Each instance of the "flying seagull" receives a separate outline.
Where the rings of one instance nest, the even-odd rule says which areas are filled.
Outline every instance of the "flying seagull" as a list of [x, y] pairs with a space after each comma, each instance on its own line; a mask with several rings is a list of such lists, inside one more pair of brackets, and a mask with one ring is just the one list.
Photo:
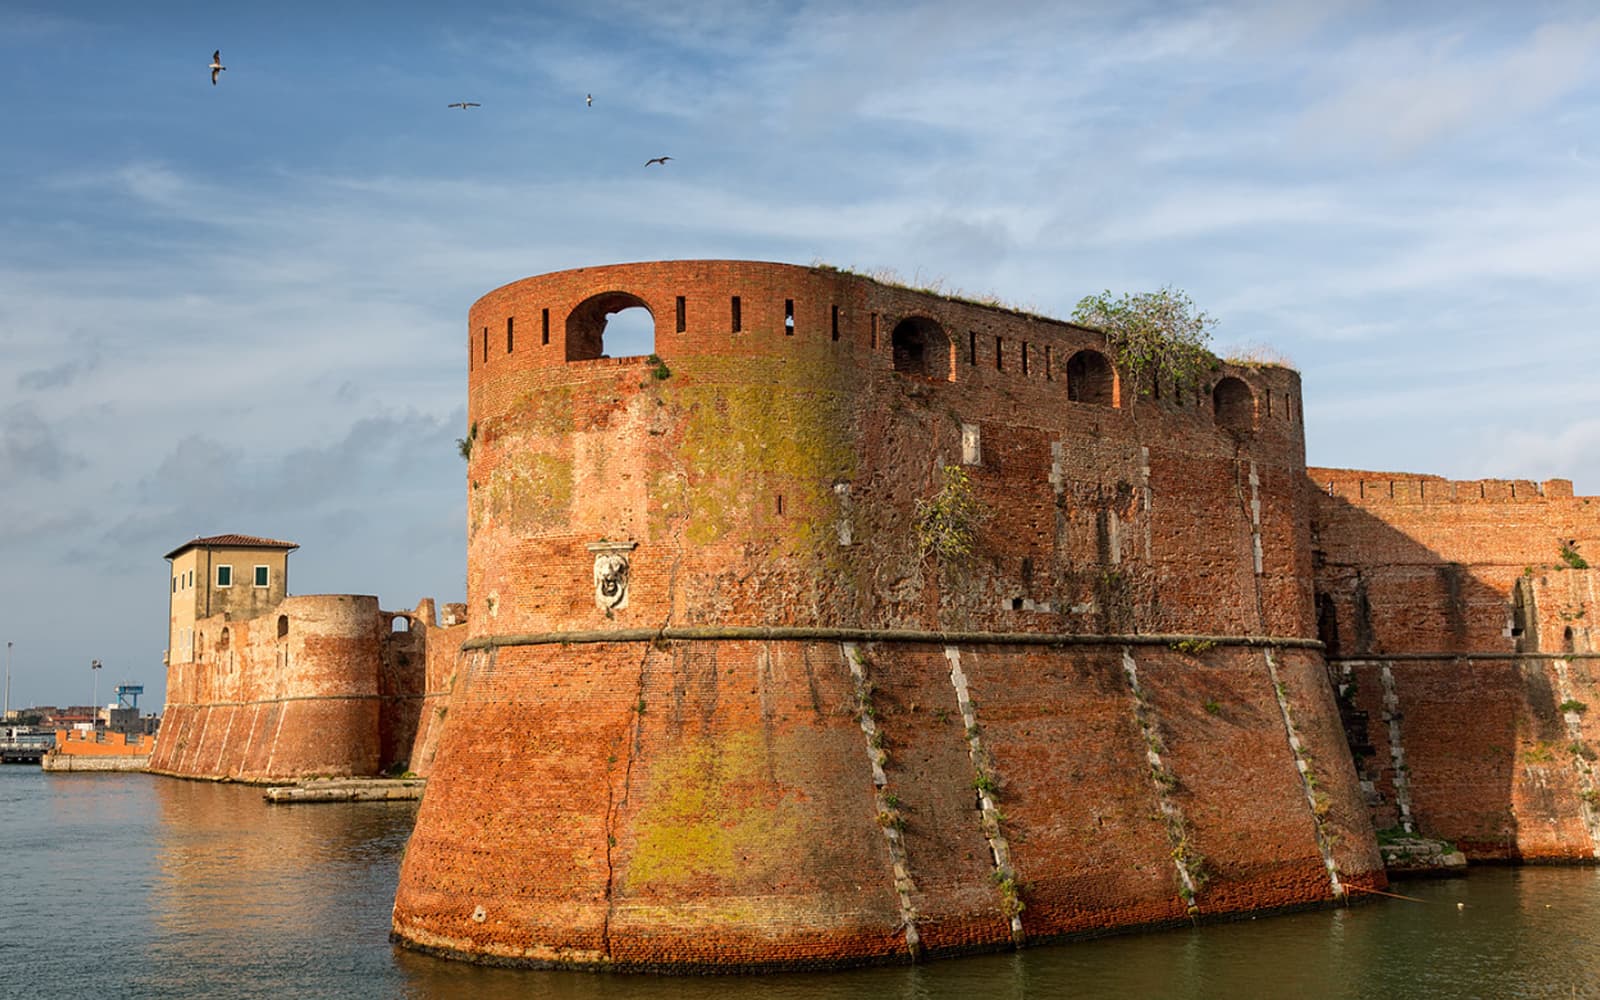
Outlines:
[[474, 102], [456, 102], [446, 105], [450, 108], [460, 108], [465, 111], [470, 108], [480, 107], [481, 104]]
[[652, 158], [646, 161], [645, 166], [656, 164], [665, 165], [665, 162], [674, 158], [670, 156], [662, 156], [660, 157]]
[[211, 75], [211, 81], [213, 85], [217, 85], [219, 73], [227, 68], [221, 64], [220, 49], [214, 52], [212, 61], [210, 65]]
[[592, 106], [592, 94], [586, 94], [586, 106]]

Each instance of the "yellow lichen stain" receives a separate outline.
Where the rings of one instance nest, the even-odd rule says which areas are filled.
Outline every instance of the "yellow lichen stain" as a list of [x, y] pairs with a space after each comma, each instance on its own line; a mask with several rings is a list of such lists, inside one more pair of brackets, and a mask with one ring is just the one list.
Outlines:
[[704, 927], [713, 926], [732, 929], [749, 927], [768, 928], [785, 921], [785, 913], [793, 913], [792, 922], [798, 924], [810, 915], [803, 906], [783, 906], [769, 897], [758, 898], [722, 897], [713, 902], [701, 899], [679, 905], [627, 902], [617, 906], [618, 915], [625, 915], [628, 921], [638, 926]]
[[565, 518], [572, 499], [573, 477], [571, 462], [561, 457], [531, 452], [514, 462], [506, 462], [494, 470], [487, 485], [489, 519], [495, 523], [519, 531], [552, 526]]
[[[712, 544], [738, 523], [749, 523], [751, 511], [767, 511], [774, 506], [768, 491], [784, 491], [791, 511], [832, 512], [838, 506], [832, 492], [832, 482], [853, 476], [857, 454], [852, 438], [849, 397], [826, 383], [831, 369], [821, 365], [810, 379], [791, 365], [778, 385], [720, 385], [686, 389], [675, 402], [685, 425], [680, 455], [687, 482], [687, 499], [691, 510], [686, 539], [694, 545]], [[809, 519], [793, 518], [779, 535], [802, 548], [810, 548]]]
[[573, 387], [568, 385], [555, 385], [524, 393], [495, 422], [494, 430], [497, 436], [509, 436], [526, 431], [557, 436], [569, 434], [574, 429]]
[[652, 786], [658, 791], [634, 822], [638, 840], [627, 865], [626, 886], [634, 893], [673, 888], [701, 879], [764, 882], [779, 870], [803, 863], [802, 821], [794, 795], [774, 786], [768, 776], [769, 753], [782, 755], [776, 747], [770, 751], [757, 734], [741, 733], [717, 737], [698, 737], [655, 765]]

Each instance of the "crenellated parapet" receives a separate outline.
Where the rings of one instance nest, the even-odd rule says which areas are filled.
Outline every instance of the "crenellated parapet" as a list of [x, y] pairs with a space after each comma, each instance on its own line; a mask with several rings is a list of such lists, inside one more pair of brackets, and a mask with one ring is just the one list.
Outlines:
[[1320, 636], [1327, 650], [1377, 825], [1454, 841], [1473, 860], [1592, 860], [1600, 856], [1600, 785], [1590, 762], [1600, 744], [1588, 707], [1600, 704], [1600, 663], [1593, 648], [1597, 573], [1587, 562], [1600, 551], [1600, 498], [1575, 496], [1569, 480], [1447, 480], [1438, 477], [1313, 468], [1308, 470]]
[[[469, 593], [474, 637], [592, 627], [597, 622], [654, 622], [683, 611], [730, 625], [969, 627], [1030, 631], [1247, 631], [1292, 634], [1309, 628], [1309, 594], [1295, 594], [1306, 549], [1297, 535], [1303, 455], [1298, 374], [1286, 368], [1219, 365], [1196, 385], [1130, 387], [1112, 362], [1102, 333], [1072, 324], [892, 285], [829, 269], [730, 261], [684, 261], [588, 268], [523, 279], [475, 302], [469, 317]], [[928, 586], [913, 524], [917, 507], [939, 489], [945, 466], [963, 470], [985, 511], [974, 586], [936, 592]], [[643, 305], [656, 318], [653, 355], [608, 358], [602, 333], [606, 312]], [[596, 616], [592, 544], [628, 542], [629, 606]], [[1220, 588], [1240, 601], [1223, 620], [1160, 594]], [[1273, 600], [1255, 601], [1257, 547]], [[759, 578], [763, 596], [733, 594]]]

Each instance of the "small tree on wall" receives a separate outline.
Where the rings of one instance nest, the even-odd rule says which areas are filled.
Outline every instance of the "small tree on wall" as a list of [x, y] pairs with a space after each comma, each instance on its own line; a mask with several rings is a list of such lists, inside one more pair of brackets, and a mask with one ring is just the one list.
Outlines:
[[1155, 383], [1197, 384], [1216, 361], [1208, 346], [1215, 319], [1197, 310], [1186, 293], [1168, 286], [1153, 292], [1126, 294], [1114, 299], [1109, 291], [1080, 299], [1071, 315], [1074, 322], [1102, 330], [1115, 363], [1141, 394], [1148, 395]]
[[929, 498], [917, 498], [915, 507], [920, 552], [924, 557], [931, 553], [945, 562], [959, 561], [971, 553], [976, 539], [977, 527], [985, 517], [985, 512], [974, 493], [970, 479], [961, 466], [946, 466], [942, 468], [940, 488]]

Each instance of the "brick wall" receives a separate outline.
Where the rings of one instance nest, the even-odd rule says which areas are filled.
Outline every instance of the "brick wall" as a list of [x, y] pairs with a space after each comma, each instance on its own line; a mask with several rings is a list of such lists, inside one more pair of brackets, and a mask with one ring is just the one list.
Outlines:
[[[395, 935], [412, 946], [508, 961], [641, 968], [814, 967], [996, 948], [1042, 939], [1318, 901], [1384, 881], [1314, 637], [1315, 629], [1298, 376], [1288, 369], [1221, 367], [1197, 386], [1162, 386], [1154, 397], [1117, 382], [1104, 403], [1075, 401], [1067, 363], [1079, 350], [1105, 351], [1101, 335], [1079, 327], [816, 269], [725, 260], [596, 267], [527, 279], [489, 293], [469, 312], [468, 639], [396, 900]], [[946, 465], [962, 468], [982, 512], [968, 558], [941, 560], [920, 552], [917, 509], [940, 488]], [[638, 303], [652, 311], [658, 359], [597, 357], [596, 312]], [[1016, 633], [1034, 637], [1145, 634], [1284, 637], [1277, 649], [1196, 642], [1187, 647], [1093, 639], [1058, 647], [995, 639]], [[591, 544], [623, 545], [631, 560], [627, 606], [603, 610], [596, 603]], [[674, 638], [670, 629], [843, 628], [856, 638]], [[1254, 399], [1252, 427], [1219, 426], [1211, 390], [1223, 378], [1239, 379]]]
[[1494, 480], [1457, 482], [1426, 476], [1315, 468], [1308, 470], [1316, 545], [1316, 584], [1322, 634], [1334, 658], [1376, 827], [1406, 829], [1456, 841], [1471, 859], [1585, 860], [1600, 856], [1600, 801], [1590, 761], [1597, 751], [1586, 707], [1596, 703], [1591, 631], [1595, 607], [1595, 571], [1573, 567], [1561, 552], [1600, 554], [1600, 519], [1594, 498], [1574, 497], [1570, 482]]
[[434, 616], [433, 601], [421, 603], [413, 622], [420, 620], [425, 631], [425, 673], [422, 679], [422, 696], [416, 704], [416, 723], [412, 730], [414, 734], [409, 754], [409, 770], [425, 778], [431, 774], [439, 740], [447, 721], [449, 696], [464, 656], [461, 647], [465, 634], [466, 609], [464, 604], [447, 604], [442, 621]]
[[396, 614], [380, 612], [375, 597], [346, 595], [289, 596], [268, 614], [238, 621], [219, 615], [196, 622], [196, 661], [169, 664], [167, 702], [150, 770], [180, 776], [273, 782], [311, 775], [373, 775], [408, 757], [417, 727], [425, 656], [425, 631], [391, 630]]

